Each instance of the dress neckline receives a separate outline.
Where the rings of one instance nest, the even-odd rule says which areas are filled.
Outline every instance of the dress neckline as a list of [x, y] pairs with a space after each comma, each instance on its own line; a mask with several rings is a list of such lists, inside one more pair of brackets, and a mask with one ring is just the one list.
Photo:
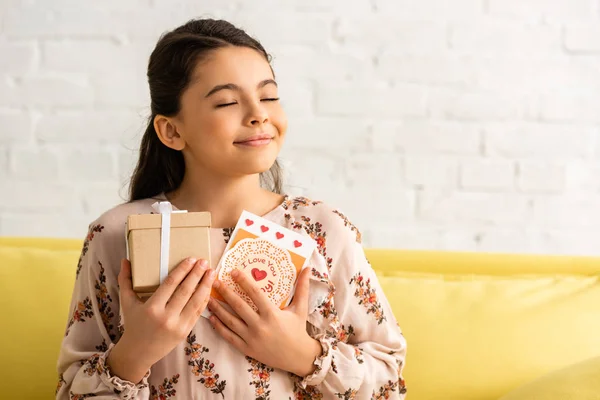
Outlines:
[[[282, 202], [277, 205], [277, 206], [266, 213], [260, 217], [273, 221], [277, 220], [285, 210], [284, 205], [289, 201], [290, 197], [288, 194], [283, 194], [284, 198]], [[232, 230], [236, 227], [212, 227], [209, 229], [214, 230], [222, 231], [227, 230]], [[164, 192], [153, 198], [156, 199], [165, 201], [169, 201]], [[175, 205], [171, 203], [173, 208], [173, 210], [180, 211]]]

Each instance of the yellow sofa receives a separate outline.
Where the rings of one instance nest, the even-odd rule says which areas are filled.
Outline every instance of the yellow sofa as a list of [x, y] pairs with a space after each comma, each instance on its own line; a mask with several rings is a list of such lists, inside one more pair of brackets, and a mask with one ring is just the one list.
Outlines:
[[[600, 355], [600, 259], [593, 258], [404, 251], [372, 249], [367, 252], [408, 341], [408, 357], [405, 372], [409, 400], [476, 400], [497, 399], [519, 386], [565, 366]], [[0, 371], [3, 382], [0, 397], [8, 399], [52, 399], [56, 384], [55, 364], [67, 317], [76, 264], [81, 246], [80, 240], [0, 238], [0, 304], [1, 310]]]

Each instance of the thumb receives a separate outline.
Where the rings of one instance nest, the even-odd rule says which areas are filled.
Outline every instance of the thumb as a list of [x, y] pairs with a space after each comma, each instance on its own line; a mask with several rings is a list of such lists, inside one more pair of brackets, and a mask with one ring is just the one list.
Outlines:
[[137, 296], [133, 290], [131, 267], [130, 262], [126, 259], [121, 259], [121, 268], [120, 272], [118, 276], [119, 292], [120, 297], [123, 304], [131, 304], [131, 302], [141, 301]]
[[296, 314], [305, 318], [308, 313], [308, 300], [310, 281], [311, 268], [306, 266], [302, 271], [299, 277], [295, 293], [294, 298], [290, 306]]

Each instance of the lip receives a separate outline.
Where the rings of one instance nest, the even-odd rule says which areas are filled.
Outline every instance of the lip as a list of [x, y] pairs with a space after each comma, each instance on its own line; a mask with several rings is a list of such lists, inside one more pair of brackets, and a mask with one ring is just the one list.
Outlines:
[[244, 139], [239, 141], [234, 142], [235, 145], [252, 146], [254, 147], [261, 146], [268, 144], [273, 140], [273, 136], [265, 134], [257, 134]]

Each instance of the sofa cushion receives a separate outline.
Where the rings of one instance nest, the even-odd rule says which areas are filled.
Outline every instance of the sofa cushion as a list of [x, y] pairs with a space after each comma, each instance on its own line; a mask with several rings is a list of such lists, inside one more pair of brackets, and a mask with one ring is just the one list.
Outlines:
[[380, 276], [381, 284], [407, 340], [408, 347], [405, 377], [409, 395], [418, 400], [450, 399], [496, 399], [516, 387], [554, 369], [600, 354], [600, 279], [596, 276], [561, 275], [489, 276], [474, 274], [437, 274], [388, 271]]
[[550, 399], [573, 400], [600, 400], [600, 357], [593, 358], [550, 373], [539, 378], [516, 389], [507, 395], [502, 397], [500, 400], [545, 400]]
[[56, 363], [61, 342], [65, 331], [68, 315], [68, 307], [72, 293], [77, 261], [79, 256], [79, 251], [69, 247], [56, 241], [57, 249], [29, 247], [23, 242], [12, 242], [8, 244], [4, 239], [4, 243], [0, 242], [0, 307], [2, 314], [0, 375], [7, 384], [2, 390], [2, 398], [18, 399], [53, 398], [57, 382]]

